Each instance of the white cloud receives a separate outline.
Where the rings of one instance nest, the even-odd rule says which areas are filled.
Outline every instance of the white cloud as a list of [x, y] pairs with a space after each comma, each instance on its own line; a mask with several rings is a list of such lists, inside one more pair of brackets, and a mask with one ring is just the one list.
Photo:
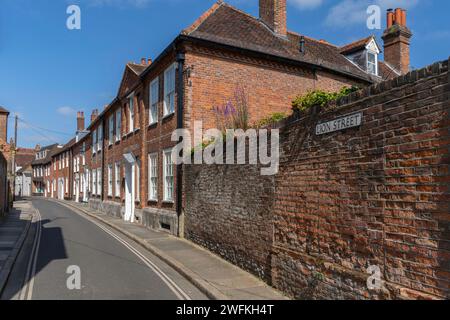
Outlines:
[[323, 4], [323, 0], [288, 0], [289, 2], [300, 9], [313, 9], [318, 7]]
[[70, 107], [66, 106], [65, 106], [57, 109], [57, 113], [58, 113], [64, 116], [74, 116], [76, 114], [76, 110]]
[[[365, 23], [367, 18], [366, 9], [371, 5], [377, 5], [381, 7], [382, 12], [384, 12], [389, 8], [397, 8], [399, 7], [409, 9], [415, 6], [419, 3], [419, 0], [377, 0], [373, 1], [365, 0], [343, 0], [331, 8], [325, 21], [325, 25], [336, 27], [347, 27], [352, 25]], [[385, 18], [383, 14], [382, 19]]]

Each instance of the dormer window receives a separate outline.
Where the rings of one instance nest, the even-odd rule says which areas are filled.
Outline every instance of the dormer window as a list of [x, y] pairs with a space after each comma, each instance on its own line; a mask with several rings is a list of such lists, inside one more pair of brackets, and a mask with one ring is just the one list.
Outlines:
[[367, 51], [367, 72], [370, 74], [374, 75], [378, 75], [378, 61], [377, 53], [369, 51]]

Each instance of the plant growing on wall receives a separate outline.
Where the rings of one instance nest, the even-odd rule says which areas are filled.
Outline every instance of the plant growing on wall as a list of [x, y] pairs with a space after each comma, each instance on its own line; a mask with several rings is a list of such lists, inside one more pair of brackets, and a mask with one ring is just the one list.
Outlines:
[[344, 87], [338, 92], [327, 92], [322, 90], [318, 90], [310, 91], [304, 95], [301, 95], [295, 98], [292, 103], [293, 110], [298, 110], [304, 112], [315, 106], [323, 107], [327, 105], [331, 101], [336, 100], [340, 98], [348, 95], [353, 92], [360, 90], [361, 89], [355, 86], [350, 87]]
[[287, 116], [286, 114], [281, 112], [276, 112], [278, 113], [273, 113], [267, 117], [257, 122], [255, 126], [256, 128], [260, 128], [269, 126], [273, 125], [282, 120], [286, 118]]
[[240, 129], [247, 130], [249, 127], [249, 113], [248, 96], [244, 88], [240, 87], [237, 87], [234, 92], [233, 96], [226, 101], [223, 105], [214, 106], [212, 109], [216, 117], [217, 127], [224, 132], [228, 129]]

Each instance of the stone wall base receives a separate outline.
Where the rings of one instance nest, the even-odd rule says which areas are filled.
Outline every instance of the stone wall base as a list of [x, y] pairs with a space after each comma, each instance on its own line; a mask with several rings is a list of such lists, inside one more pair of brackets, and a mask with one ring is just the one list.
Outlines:
[[[148, 208], [141, 209], [135, 208], [135, 223], [140, 224], [151, 229], [161, 231], [168, 232], [176, 236], [178, 235], [178, 220], [176, 212], [162, 209]], [[120, 203], [109, 201], [102, 201], [99, 199], [90, 199], [88, 205], [90, 209], [101, 212], [113, 217], [123, 219], [124, 215], [124, 206]]]

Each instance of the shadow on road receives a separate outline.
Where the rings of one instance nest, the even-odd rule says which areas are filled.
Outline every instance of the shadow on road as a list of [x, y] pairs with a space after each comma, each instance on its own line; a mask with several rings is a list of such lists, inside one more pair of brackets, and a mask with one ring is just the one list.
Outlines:
[[[61, 227], [49, 227], [48, 224], [54, 222], [48, 218], [39, 222], [32, 222], [29, 234], [17, 259], [7, 285], [1, 297], [2, 300], [8, 300], [21, 297], [21, 293], [26, 294], [30, 284], [31, 279], [37, 275], [53, 261], [68, 259]], [[38, 253], [34, 248], [39, 241]], [[41, 235], [37, 234], [40, 225]]]

